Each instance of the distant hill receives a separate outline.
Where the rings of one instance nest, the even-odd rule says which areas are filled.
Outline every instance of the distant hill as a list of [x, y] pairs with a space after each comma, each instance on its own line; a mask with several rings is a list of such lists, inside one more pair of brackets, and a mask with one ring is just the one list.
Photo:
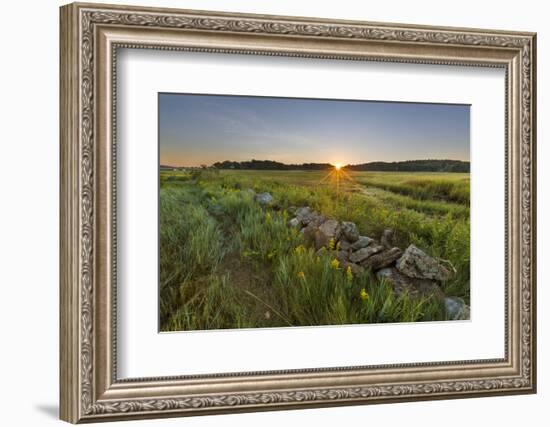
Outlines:
[[455, 160], [443, 160], [429, 159], [427, 160], [414, 160], [394, 162], [373, 162], [354, 165], [349, 165], [344, 168], [355, 171], [384, 171], [407, 172], [470, 172], [470, 162]]
[[[427, 160], [414, 160], [395, 162], [372, 162], [345, 166], [345, 169], [356, 171], [383, 171], [406, 172], [470, 172], [470, 162], [455, 160], [443, 160], [429, 159]], [[270, 160], [253, 160], [240, 162], [234, 161], [226, 161], [213, 163], [212, 167], [219, 169], [254, 170], [325, 170], [332, 169], [333, 165], [326, 163], [287, 164]]]

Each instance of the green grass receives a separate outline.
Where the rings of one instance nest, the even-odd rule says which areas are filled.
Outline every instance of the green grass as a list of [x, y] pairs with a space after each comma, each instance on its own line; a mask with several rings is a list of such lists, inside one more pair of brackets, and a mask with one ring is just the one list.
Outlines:
[[370, 172], [357, 177], [358, 181], [364, 185], [381, 189], [423, 200], [438, 200], [457, 203], [469, 206], [470, 196], [470, 179], [469, 174], [461, 173], [396, 173]]
[[[328, 251], [318, 256], [311, 249], [305, 248], [301, 233], [287, 226], [289, 208], [307, 205], [327, 216], [355, 222], [362, 233], [377, 238], [385, 228], [393, 228], [401, 248], [413, 243], [434, 256], [449, 260], [457, 270], [456, 279], [444, 285], [444, 292], [463, 297], [469, 304], [469, 200], [469, 174], [389, 173], [359, 172], [350, 174], [354, 181], [344, 181], [337, 192], [331, 182], [321, 182], [325, 172], [285, 171], [162, 171], [160, 175], [160, 271], [161, 329], [165, 331], [251, 327], [267, 327], [444, 320], [444, 312], [436, 298], [412, 299], [407, 296], [397, 297], [386, 284], [376, 282], [368, 272], [355, 277], [334, 263], [335, 254]], [[276, 202], [276, 209], [263, 210], [255, 201], [249, 190], [271, 192]], [[369, 297], [361, 298], [363, 289]]]

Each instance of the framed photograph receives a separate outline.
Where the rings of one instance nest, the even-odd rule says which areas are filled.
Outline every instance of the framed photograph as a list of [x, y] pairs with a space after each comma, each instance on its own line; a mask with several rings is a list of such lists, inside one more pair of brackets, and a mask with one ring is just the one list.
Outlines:
[[88, 4], [73, 4], [61, 7], [61, 276], [60, 351], [61, 419], [74, 423], [84, 422], [527, 393], [536, 392], [536, 331], [535, 34], [528, 33]]

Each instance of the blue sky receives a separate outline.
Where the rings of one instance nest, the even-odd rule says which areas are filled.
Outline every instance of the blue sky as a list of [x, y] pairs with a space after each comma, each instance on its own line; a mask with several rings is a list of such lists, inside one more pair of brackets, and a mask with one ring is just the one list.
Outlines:
[[466, 105], [334, 100], [237, 96], [174, 94], [159, 94], [159, 119], [160, 163], [175, 166], [194, 166], [226, 160], [239, 161], [255, 159], [280, 161], [286, 163], [327, 163], [356, 164], [377, 161], [393, 161], [423, 159], [446, 159], [469, 160], [470, 142], [470, 107]]

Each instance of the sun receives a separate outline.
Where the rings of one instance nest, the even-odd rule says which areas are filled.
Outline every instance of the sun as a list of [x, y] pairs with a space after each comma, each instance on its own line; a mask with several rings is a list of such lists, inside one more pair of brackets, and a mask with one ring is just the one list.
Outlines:
[[319, 184], [326, 182], [334, 185], [336, 189], [336, 194], [339, 198], [341, 184], [348, 183], [353, 183], [353, 179], [348, 173], [345, 168], [343, 164], [339, 162], [334, 162], [336, 163], [331, 163], [332, 168], [328, 170], [326, 174], [319, 182]]

